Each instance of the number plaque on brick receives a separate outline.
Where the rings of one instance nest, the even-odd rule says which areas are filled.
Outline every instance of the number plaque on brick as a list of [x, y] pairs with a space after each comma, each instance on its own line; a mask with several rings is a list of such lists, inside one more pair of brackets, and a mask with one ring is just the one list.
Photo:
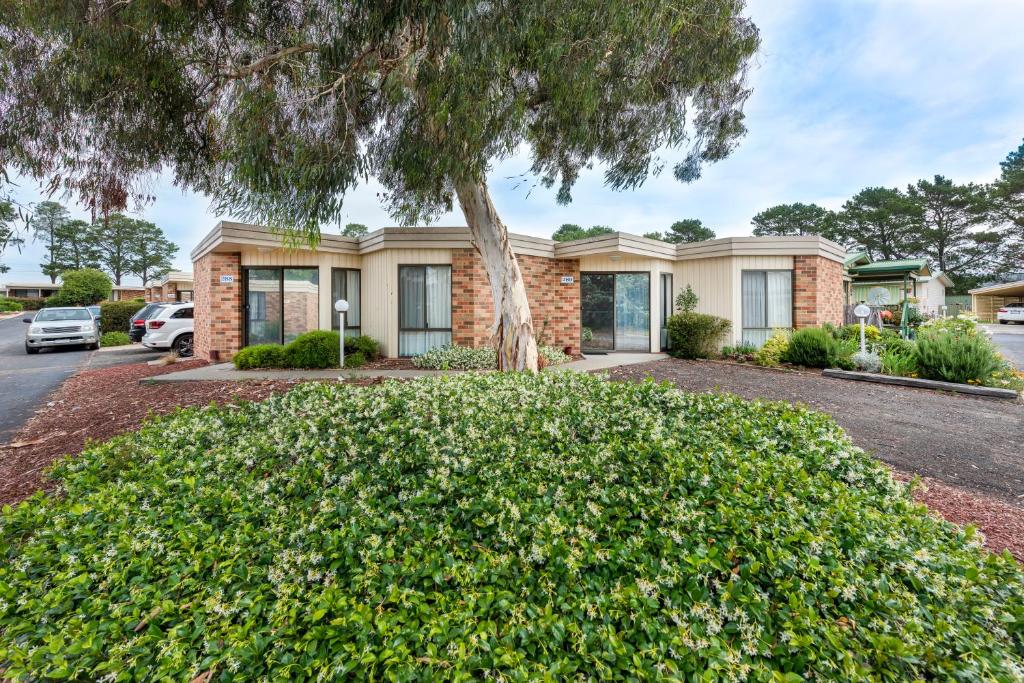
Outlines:
[[560, 282], [564, 285], [569, 284], [573, 284], [575, 280], [574, 276], [569, 275], [565, 276], [561, 276]]
[[234, 275], [220, 275], [220, 284], [232, 284], [234, 281]]

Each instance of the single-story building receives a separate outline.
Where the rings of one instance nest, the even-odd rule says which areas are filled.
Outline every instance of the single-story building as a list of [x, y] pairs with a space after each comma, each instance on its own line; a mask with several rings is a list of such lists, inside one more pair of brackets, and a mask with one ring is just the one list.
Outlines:
[[[339, 322], [332, 303], [342, 297], [350, 302], [345, 333], [373, 336], [387, 357], [411, 356], [447, 343], [478, 347], [486, 344], [494, 310], [485, 272], [466, 227], [383, 228], [358, 239], [324, 233], [317, 249], [285, 247], [281, 237], [266, 227], [221, 221], [192, 252], [195, 278], [195, 347], [198, 357], [225, 360], [247, 344], [286, 342], [311, 329], [338, 329]], [[728, 343], [762, 344], [775, 329], [842, 323], [844, 249], [820, 236], [778, 237], [738, 237], [676, 245], [620, 232], [568, 243], [512, 233], [509, 237], [523, 273], [535, 328], [543, 343], [570, 351], [658, 351], [666, 347], [665, 319], [672, 313], [674, 298], [690, 284], [700, 300], [697, 310], [726, 318], [734, 324]]]
[[[35, 299], [45, 299], [59, 292], [62, 283], [8, 283], [4, 288], [4, 296]], [[141, 287], [133, 286], [113, 285], [110, 300], [113, 301], [126, 300], [143, 297], [145, 290]]]
[[978, 317], [981, 322], [993, 323], [997, 321], [996, 314], [999, 308], [1009, 303], [1024, 302], [1024, 279], [1012, 282], [996, 284], [969, 290], [972, 302], [972, 309]]
[[925, 259], [888, 260], [871, 262], [864, 252], [847, 255], [845, 262], [848, 284], [847, 304], [867, 303], [872, 306], [899, 305], [908, 297], [916, 298], [918, 310], [927, 315], [941, 315], [946, 304], [946, 289], [953, 286], [953, 282], [941, 271], [931, 271]]
[[144, 297], [147, 302], [193, 302], [193, 276], [192, 272], [170, 271], [157, 281], [152, 281], [145, 286]]

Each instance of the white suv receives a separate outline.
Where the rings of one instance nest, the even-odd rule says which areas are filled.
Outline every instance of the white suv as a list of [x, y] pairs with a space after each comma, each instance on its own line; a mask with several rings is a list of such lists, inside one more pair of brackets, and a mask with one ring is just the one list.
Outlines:
[[1024, 302], [1018, 303], [1009, 303], [1002, 306], [997, 313], [997, 319], [1000, 324], [1007, 324], [1011, 322], [1017, 322], [1024, 323]]
[[181, 303], [179, 304], [165, 304], [150, 318], [145, 321], [146, 332], [141, 341], [146, 348], [173, 350], [183, 357], [189, 357], [193, 355], [193, 338], [194, 332], [193, 303]]

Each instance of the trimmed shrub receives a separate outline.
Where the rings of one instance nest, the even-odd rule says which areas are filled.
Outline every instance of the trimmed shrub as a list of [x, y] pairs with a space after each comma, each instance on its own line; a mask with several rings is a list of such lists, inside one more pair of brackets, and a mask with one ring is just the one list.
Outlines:
[[92, 305], [109, 298], [112, 290], [112, 284], [108, 275], [100, 270], [93, 268], [86, 268], [78, 270], [66, 271], [61, 274], [62, 284], [61, 289], [54, 295], [47, 299], [47, 306], [81, 306]]
[[313, 330], [301, 334], [285, 346], [284, 353], [286, 367], [301, 369], [320, 369], [340, 366], [340, 336], [338, 331], [318, 330]]
[[[836, 329], [836, 339], [856, 339], [859, 345], [860, 333], [860, 327], [859, 323], [845, 325]], [[868, 344], [879, 342], [883, 333], [873, 325], [865, 325], [865, 339]]]
[[236, 368], [242, 370], [262, 368], [280, 368], [285, 367], [285, 347], [278, 344], [264, 344], [245, 347], [238, 351], [231, 359]]
[[784, 355], [789, 344], [789, 335], [782, 331], [776, 331], [772, 335], [758, 351], [755, 357], [755, 363], [761, 366], [768, 367], [777, 367], [781, 364], [783, 355]]
[[36, 311], [46, 306], [46, 299], [22, 297], [3, 297], [4, 300], [20, 304], [24, 311]]
[[380, 344], [370, 336], [364, 335], [359, 336], [346, 336], [345, 341], [346, 363], [346, 367], [350, 367], [348, 358], [357, 354], [361, 356], [362, 360], [359, 365], [369, 361], [378, 360], [381, 356]]
[[670, 344], [669, 353], [675, 357], [688, 359], [713, 357], [717, 352], [721, 341], [731, 328], [731, 322], [726, 319], [711, 315], [692, 312], [685, 312], [668, 317], [667, 327]]
[[20, 312], [24, 310], [24, 306], [20, 302], [4, 297], [0, 297], [0, 312]]
[[835, 366], [838, 358], [838, 348], [836, 340], [825, 330], [815, 327], [798, 329], [790, 338], [788, 347], [782, 357], [783, 361], [799, 366], [817, 368], [826, 368]]
[[1024, 572], [1010, 556], [985, 553], [979, 534], [933, 518], [883, 466], [854, 445], [830, 417], [782, 402], [749, 402], [724, 394], [689, 394], [653, 383], [605, 382], [582, 373], [475, 373], [371, 386], [311, 382], [262, 402], [191, 408], [151, 420], [140, 430], [91, 447], [54, 468], [58, 495], [40, 495], [4, 511], [0, 531], [0, 655], [7, 679], [191, 680], [213, 670], [223, 680], [433, 680], [560, 680], [941, 681], [1014, 680], [1024, 665], [1020, 628]]
[[127, 301], [105, 301], [100, 303], [100, 317], [102, 328], [107, 331], [123, 331], [127, 332], [130, 328], [131, 317], [146, 304], [137, 300], [129, 300]]
[[999, 355], [986, 336], [974, 334], [960, 335], [942, 331], [927, 331], [918, 335], [916, 343], [916, 361], [919, 373], [922, 378], [959, 383], [981, 383], [999, 369], [1002, 365]]
[[127, 333], [119, 331], [109, 331], [103, 333], [101, 336], [100, 343], [101, 347], [110, 347], [128, 345], [131, 343]]

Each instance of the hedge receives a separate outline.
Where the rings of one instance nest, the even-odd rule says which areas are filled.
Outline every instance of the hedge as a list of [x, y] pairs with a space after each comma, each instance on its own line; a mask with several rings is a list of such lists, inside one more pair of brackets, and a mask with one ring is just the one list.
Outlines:
[[[338, 367], [340, 360], [340, 336], [338, 331], [314, 330], [301, 334], [287, 345], [271, 344], [257, 345], [243, 348], [233, 356], [232, 361], [237, 369], [276, 368], [319, 369]], [[345, 368], [355, 368], [380, 357], [380, 345], [372, 338], [363, 334], [362, 336], [345, 336]]]
[[20, 302], [4, 297], [0, 297], [0, 312], [20, 312], [24, 310], [24, 306]]
[[685, 312], [668, 317], [666, 324], [669, 338], [669, 353], [676, 357], [688, 359], [711, 357], [715, 355], [725, 336], [731, 328], [731, 322], [726, 319], [711, 315], [692, 312]]
[[126, 301], [105, 301], [100, 303], [100, 314], [102, 329], [109, 332], [129, 332], [131, 317], [139, 310], [146, 305], [144, 300], [135, 299]]
[[985, 553], [978, 533], [934, 519], [882, 465], [852, 444], [830, 417], [785, 403], [749, 402], [724, 394], [688, 394], [654, 383], [612, 383], [581, 373], [467, 374], [368, 386], [310, 383], [261, 403], [193, 408], [153, 419], [138, 431], [95, 446], [56, 467], [57, 491], [4, 510], [0, 527], [0, 660], [10, 680], [558, 680], [801, 681], [1015, 680], [1024, 666], [1024, 575], [1011, 556]]
[[25, 311], [35, 311], [43, 308], [46, 304], [46, 300], [39, 298], [17, 297], [3, 297], [5, 301], [15, 302], [21, 305]]

